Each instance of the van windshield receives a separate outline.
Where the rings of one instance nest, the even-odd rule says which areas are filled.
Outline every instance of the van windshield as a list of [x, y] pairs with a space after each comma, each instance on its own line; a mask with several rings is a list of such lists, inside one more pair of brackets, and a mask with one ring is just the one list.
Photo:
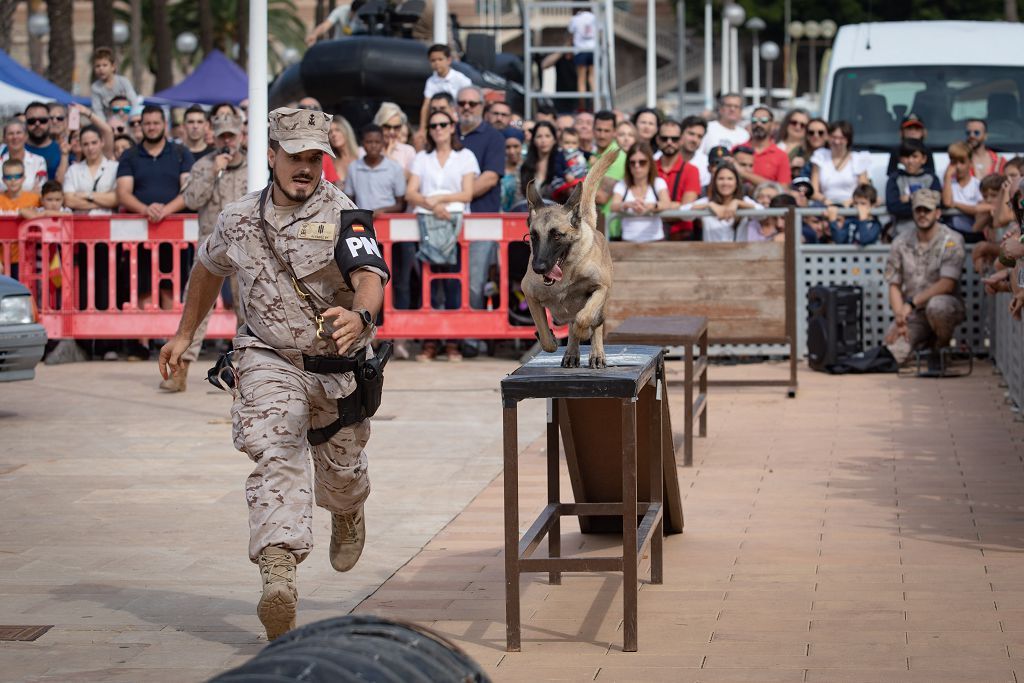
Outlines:
[[836, 72], [830, 109], [832, 120], [848, 120], [854, 127], [854, 146], [861, 149], [890, 150], [899, 143], [899, 122], [909, 113], [916, 113], [926, 124], [928, 147], [943, 152], [951, 142], [965, 140], [965, 122], [972, 118], [986, 119], [988, 126], [987, 146], [1001, 152], [1023, 152], [1024, 148], [1021, 102], [1024, 94], [1024, 67], [966, 66], [907, 66], [903, 67], [878, 67], [842, 69]]

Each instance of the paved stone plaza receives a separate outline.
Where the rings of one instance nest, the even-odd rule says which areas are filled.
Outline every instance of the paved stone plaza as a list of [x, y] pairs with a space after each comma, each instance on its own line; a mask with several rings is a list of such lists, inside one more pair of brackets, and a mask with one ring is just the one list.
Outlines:
[[[832, 377], [801, 369], [799, 398], [787, 401], [779, 388], [712, 388], [708, 439], [697, 440], [694, 468], [679, 469], [687, 532], [666, 539], [665, 584], [641, 587], [638, 653], [621, 653], [621, 579], [614, 575], [567, 575], [559, 587], [534, 574], [523, 579], [523, 652], [504, 652], [500, 378], [516, 366], [512, 361], [478, 360], [457, 364], [393, 363], [370, 451], [372, 480], [366, 553], [354, 571], [340, 576], [326, 562], [329, 515], [317, 510], [318, 547], [299, 568], [300, 624], [357, 610], [416, 621], [442, 632], [470, 653], [496, 681], [761, 681], [998, 682], [1024, 680], [1024, 427], [1015, 421], [989, 364], [980, 363], [968, 379], [928, 380], [890, 376]], [[200, 681], [252, 657], [264, 643], [254, 609], [260, 588], [258, 572], [246, 557], [246, 512], [241, 488], [250, 462], [230, 447], [229, 397], [195, 381], [186, 395], [157, 395], [155, 363], [95, 363], [40, 368], [37, 380], [0, 386], [0, 625], [54, 625], [35, 642], [0, 642], [0, 681]], [[522, 517], [526, 525], [544, 505], [543, 403], [535, 400], [520, 408]], [[615, 545], [613, 536], [582, 536], [570, 517], [563, 525], [563, 551], [594, 552]], [[711, 367], [713, 379], [785, 371], [781, 366]], [[674, 394], [673, 423], [681, 429], [681, 400]]]

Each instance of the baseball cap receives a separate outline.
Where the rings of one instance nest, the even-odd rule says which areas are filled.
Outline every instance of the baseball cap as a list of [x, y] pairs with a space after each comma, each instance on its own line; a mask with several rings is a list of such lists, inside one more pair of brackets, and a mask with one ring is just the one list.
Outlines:
[[269, 124], [269, 138], [280, 143], [281, 148], [288, 154], [296, 154], [310, 150], [319, 150], [333, 158], [335, 155], [329, 143], [328, 136], [332, 116], [321, 111], [307, 110], [282, 107], [270, 112], [268, 116]]
[[939, 193], [933, 190], [926, 188], [922, 188], [915, 191], [911, 196], [911, 205], [914, 210], [920, 207], [924, 207], [933, 210], [939, 207], [941, 199]]
[[791, 185], [792, 188], [795, 189], [802, 186], [813, 188], [810, 178], [804, 176], [800, 176], [793, 179]]
[[713, 168], [729, 158], [730, 154], [728, 147], [720, 145], [711, 148], [708, 152], [709, 167]]
[[915, 126], [925, 128], [925, 123], [916, 113], [910, 113], [902, 118], [900, 126], [901, 129]]
[[225, 112], [213, 117], [211, 122], [213, 133], [215, 137], [225, 133], [232, 133], [240, 136], [242, 129], [242, 119], [237, 115]]
[[508, 127], [501, 131], [501, 132], [506, 140], [510, 138], [515, 138], [521, 142], [525, 142], [525, 136], [522, 130], [512, 127]]

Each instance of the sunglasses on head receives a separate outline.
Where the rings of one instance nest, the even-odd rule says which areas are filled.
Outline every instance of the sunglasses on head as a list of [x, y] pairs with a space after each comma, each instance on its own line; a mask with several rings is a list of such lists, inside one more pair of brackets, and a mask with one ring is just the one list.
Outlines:
[[678, 142], [681, 138], [681, 136], [673, 136], [659, 135], [659, 140], [663, 142]]
[[460, 100], [456, 103], [461, 107], [466, 108], [473, 108], [478, 106], [482, 103], [480, 101]]
[[450, 126], [450, 122], [444, 121], [442, 122], [430, 123], [429, 128], [433, 130], [438, 129], [442, 129], [446, 128]]
[[26, 118], [26, 123], [29, 125], [38, 125], [45, 124], [49, 123], [50, 119], [49, 117], [33, 117], [31, 118]]
[[131, 110], [131, 106], [127, 106], [116, 107], [112, 107], [111, 110], [114, 113], [119, 113], [128, 114]]

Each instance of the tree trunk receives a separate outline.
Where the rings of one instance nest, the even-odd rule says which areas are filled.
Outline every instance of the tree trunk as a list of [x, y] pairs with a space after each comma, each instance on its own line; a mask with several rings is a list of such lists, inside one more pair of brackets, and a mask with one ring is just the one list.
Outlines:
[[167, 0], [152, 0], [152, 17], [154, 37], [155, 75], [154, 90], [158, 92], [173, 85], [172, 60], [172, 42], [167, 10]]
[[1004, 0], [1004, 17], [1006, 22], [1019, 22], [1019, 16], [1017, 4], [1017, 0]]
[[13, 16], [18, 4], [18, 0], [0, 0], [0, 48], [5, 52], [10, 53], [11, 47], [11, 25], [13, 20]]
[[[43, 45], [41, 37], [35, 36], [28, 29], [28, 24], [26, 24], [26, 32], [28, 36], [28, 52], [30, 69], [37, 74], [44, 75], [43, 52]], [[30, 0], [28, 3], [28, 10], [26, 13], [26, 20], [30, 20], [33, 14], [40, 12], [42, 8], [41, 0]]]
[[73, 0], [48, 0], [47, 5], [47, 10], [50, 26], [49, 45], [48, 50], [49, 62], [48, 79], [65, 90], [70, 91], [73, 83], [75, 55], [74, 40], [72, 31], [73, 15]]
[[208, 54], [215, 48], [214, 29], [214, 18], [211, 4], [211, 0], [199, 0], [198, 4], [199, 20], [199, 46], [201, 51], [204, 56]]
[[114, 48], [113, 31], [113, 0], [93, 0], [93, 31], [92, 38], [94, 50], [99, 47]]
[[235, 62], [244, 70], [248, 70], [248, 51], [249, 13], [249, 2], [237, 2], [237, 8], [238, 8], [236, 41], [238, 45], [238, 54]]
[[143, 25], [141, 0], [131, 0], [130, 46], [132, 59], [131, 70], [131, 79], [136, 92], [141, 92], [142, 88], [143, 61], [142, 54], [142, 39]]

